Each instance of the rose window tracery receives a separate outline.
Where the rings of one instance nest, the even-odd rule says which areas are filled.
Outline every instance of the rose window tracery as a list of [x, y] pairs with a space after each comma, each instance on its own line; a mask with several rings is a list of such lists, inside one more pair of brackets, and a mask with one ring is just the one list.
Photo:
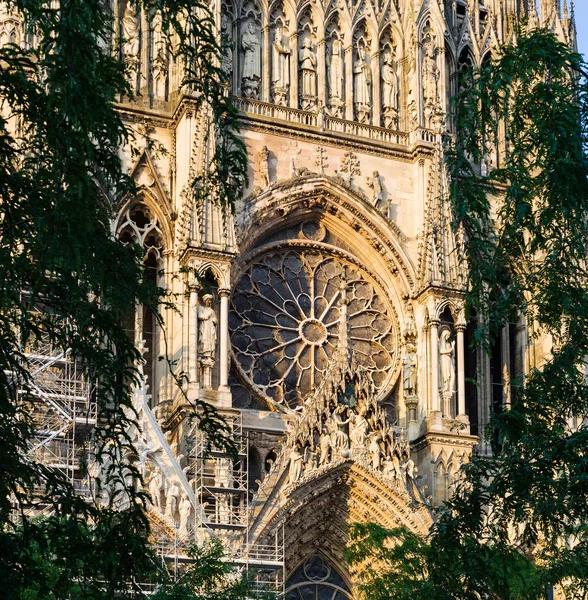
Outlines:
[[358, 363], [369, 372], [377, 393], [383, 391], [389, 382], [396, 365], [397, 325], [393, 310], [379, 286], [368, 273], [340, 252], [327, 248], [314, 247], [283, 247], [261, 253], [246, 266], [233, 292], [230, 319], [233, 349], [242, 372], [258, 389], [276, 402], [286, 404], [292, 408], [300, 405], [321, 382], [341, 340], [342, 302], [346, 299], [346, 327], [349, 349]]

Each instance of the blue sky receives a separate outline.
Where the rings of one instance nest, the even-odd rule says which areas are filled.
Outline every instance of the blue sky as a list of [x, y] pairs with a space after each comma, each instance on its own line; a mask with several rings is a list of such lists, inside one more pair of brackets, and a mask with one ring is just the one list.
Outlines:
[[575, 12], [578, 40], [578, 49], [588, 61], [588, 0], [576, 0], [575, 5]]

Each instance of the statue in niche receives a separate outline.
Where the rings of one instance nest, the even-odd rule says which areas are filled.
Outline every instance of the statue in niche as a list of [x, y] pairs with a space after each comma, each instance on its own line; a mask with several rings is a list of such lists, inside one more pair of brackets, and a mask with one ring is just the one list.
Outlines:
[[233, 49], [230, 18], [224, 12], [221, 17], [221, 50], [222, 54], [221, 59], [221, 71], [229, 80], [233, 70]]
[[[262, 188], [268, 187], [270, 185], [269, 164], [269, 151], [267, 146], [263, 146], [258, 155], [259, 161], [259, 177], [261, 182]], [[279, 388], [276, 390], [275, 401], [279, 403], [283, 402], [283, 391]], [[279, 397], [279, 392], [281, 392], [281, 400]]]
[[179, 500], [181, 495], [179, 486], [175, 480], [172, 480], [168, 488], [166, 496], [166, 507], [165, 516], [175, 521], [175, 517], [179, 504]]
[[179, 510], [180, 519], [178, 532], [179, 536], [185, 538], [189, 536], [188, 525], [192, 509], [192, 505], [190, 500], [187, 495], [184, 495], [180, 501]]
[[416, 393], [416, 383], [417, 361], [416, 347], [412, 344], [407, 344], [405, 354], [403, 358], [403, 389], [405, 398], [415, 397]]
[[355, 97], [355, 103], [358, 121], [363, 122], [367, 122], [369, 118], [371, 107], [371, 95], [370, 91], [371, 83], [371, 70], [366, 61], [365, 49], [363, 45], [359, 45], [357, 51], [357, 58], [353, 66]]
[[272, 54], [272, 89], [274, 97], [274, 103], [282, 105], [287, 105], [289, 86], [290, 88], [290, 77], [289, 60], [291, 52], [287, 42], [284, 43], [285, 38], [282, 24], [278, 23], [276, 26]]
[[140, 39], [139, 35], [140, 31], [139, 21], [136, 8], [129, 2], [127, 3], [122, 21], [123, 43], [123, 54], [129, 80], [132, 85], [136, 85], [136, 77], [138, 72], [139, 62]]
[[444, 404], [443, 409], [443, 414], [450, 417], [451, 411], [451, 401], [453, 396], [455, 385], [455, 364], [454, 360], [455, 348], [455, 341], [450, 341], [451, 334], [448, 329], [444, 329], [439, 340], [439, 359], [440, 389]]
[[335, 39], [332, 44], [332, 50], [330, 58], [327, 62], [327, 75], [329, 90], [329, 102], [332, 115], [341, 118], [343, 107], [344, 71], [343, 48], [341, 40]]
[[350, 418], [344, 420], [342, 416], [345, 411], [347, 410], [345, 405], [339, 404], [334, 410], [331, 416], [331, 442], [332, 448], [342, 454], [346, 453], [349, 447], [349, 439], [345, 429], [345, 426], [350, 422]]
[[199, 357], [203, 372], [203, 387], [209, 390], [212, 386], [212, 369], [215, 363], [215, 355], [217, 336], [217, 317], [212, 305], [213, 297], [210, 293], [203, 296], [204, 306], [198, 306], [199, 340]]
[[301, 96], [303, 109], [309, 109], [316, 105], [316, 75], [317, 59], [312, 47], [312, 42], [310, 38], [305, 38], [302, 47], [299, 52], [299, 59], [302, 78], [302, 91]]
[[303, 468], [303, 456], [300, 451], [299, 446], [295, 446], [291, 451], [290, 456], [289, 479], [289, 483], [292, 484], [298, 482], [302, 474]]
[[379, 470], [381, 466], [381, 448], [379, 439], [377, 433], [373, 432], [370, 438], [370, 442], [368, 448], [371, 455], [372, 462], [372, 466], [375, 470]]
[[393, 62], [392, 51], [388, 48], [384, 51], [382, 70], [382, 98], [384, 118], [384, 125], [387, 127], [397, 127], [398, 123], [398, 77]]
[[429, 40], [425, 47], [425, 54], [423, 58], [422, 76], [424, 115], [424, 126], [430, 128], [433, 126], [433, 120], [437, 109], [438, 97], [438, 90], [439, 70], [437, 65], [437, 61], [435, 57], [435, 46], [433, 40]]
[[242, 36], [241, 45], [243, 51], [244, 57], [242, 77], [242, 92], [245, 97], [250, 98], [258, 98], [259, 92], [259, 85], [261, 77], [261, 61], [260, 44], [254, 22], [249, 22]]
[[366, 182], [367, 186], [372, 190], [372, 202], [375, 207], [378, 207], [379, 203], [383, 200], [383, 189], [380, 176], [378, 171], [374, 171], [372, 177], [367, 177]]
[[231, 515], [230, 500], [227, 495], [223, 494], [221, 497], [217, 498], [216, 509], [216, 517], [217, 523], [222, 523], [227, 524], [231, 522]]
[[331, 443], [331, 439], [329, 433], [325, 432], [320, 435], [319, 444], [320, 450], [319, 465], [322, 466], [329, 463], [330, 459]]
[[231, 466], [231, 462], [229, 458], [220, 458], [215, 461], [215, 482], [214, 480], [215, 487], [219, 487], [230, 488], [233, 486], [233, 478]]
[[149, 485], [149, 490], [151, 498], [153, 505], [156, 510], [161, 511], [162, 508], [161, 503], [161, 493], [163, 486], [163, 478], [161, 473], [159, 470], [155, 470], [151, 478]]
[[162, 18], [160, 12], [156, 12], [152, 23], [153, 31], [152, 41], [153, 45], [152, 52], [153, 57], [152, 62], [153, 91], [155, 96], [161, 97], [165, 97], [166, 93], [166, 82], [168, 71], [168, 65], [166, 47], [166, 41], [162, 29]]
[[359, 413], [355, 417], [353, 421], [350, 435], [352, 447], [363, 447], [365, 443], [368, 429], [369, 425], [363, 414]]

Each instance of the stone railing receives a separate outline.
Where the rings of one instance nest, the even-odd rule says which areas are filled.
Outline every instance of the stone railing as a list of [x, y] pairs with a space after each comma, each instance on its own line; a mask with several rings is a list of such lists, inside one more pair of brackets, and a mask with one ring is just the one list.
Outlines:
[[[314, 127], [323, 132], [329, 132], [367, 139], [385, 143], [406, 146], [410, 145], [410, 134], [372, 125], [332, 117], [320, 112], [313, 112], [281, 106], [256, 100], [234, 97], [232, 101], [238, 110], [249, 115], [255, 115], [270, 118], [274, 120], [297, 124], [309, 127]], [[425, 132], [430, 134], [431, 140], [424, 135], [418, 135], [419, 141], [433, 141], [435, 135], [431, 132]]]

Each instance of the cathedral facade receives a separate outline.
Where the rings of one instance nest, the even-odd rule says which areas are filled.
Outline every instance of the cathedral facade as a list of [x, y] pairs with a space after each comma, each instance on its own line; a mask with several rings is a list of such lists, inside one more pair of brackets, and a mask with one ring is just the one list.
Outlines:
[[[143, 14], [124, 0], [114, 0], [116, 37], [137, 97], [132, 102], [122, 99], [118, 109], [136, 135], [122, 155], [139, 191], [123, 203], [112, 227], [117, 236], [145, 247], [145, 274], [173, 294], [179, 310], [164, 309], [164, 328], [139, 306], [129, 329], [144, 353], [145, 384], [135, 398], [141, 417], [136, 436], [141, 467], [154, 500], [150, 515], [162, 534], [175, 528], [184, 542], [213, 533], [222, 536], [263, 573], [284, 585], [287, 599], [353, 600], [356, 581], [344, 557], [349, 523], [368, 520], [425, 534], [434, 519], [434, 509], [448, 497], [459, 468], [473, 452], [490, 451], [484, 434], [491, 415], [509, 400], [511, 378], [528, 370], [541, 356], [523, 321], [513, 318], [490, 356], [471, 348], [474, 322], [463, 310], [467, 283], [461, 234], [453, 227], [442, 148], [452, 126], [451, 98], [458, 91], [462, 69], [487, 61], [502, 43], [514, 41], [516, 24], [525, 21], [550, 27], [567, 43], [574, 45], [573, 16], [560, 0], [480, 0], [219, 0], [215, 6], [228, 92], [239, 112], [240, 131], [249, 159], [249, 185], [233, 211], [209, 199], [197, 199], [192, 184], [208, 167], [210, 118], [181, 89], [181, 73], [166, 49], [159, 16]], [[194, 399], [212, 403], [231, 423], [242, 459], [239, 464], [218, 452], [205, 456], [191, 414]], [[499, 146], [487, 156], [486, 169], [502, 160]], [[185, 390], [179, 390], [171, 371], [186, 373]], [[10, 35], [10, 18], [3, 19], [3, 34]]]

